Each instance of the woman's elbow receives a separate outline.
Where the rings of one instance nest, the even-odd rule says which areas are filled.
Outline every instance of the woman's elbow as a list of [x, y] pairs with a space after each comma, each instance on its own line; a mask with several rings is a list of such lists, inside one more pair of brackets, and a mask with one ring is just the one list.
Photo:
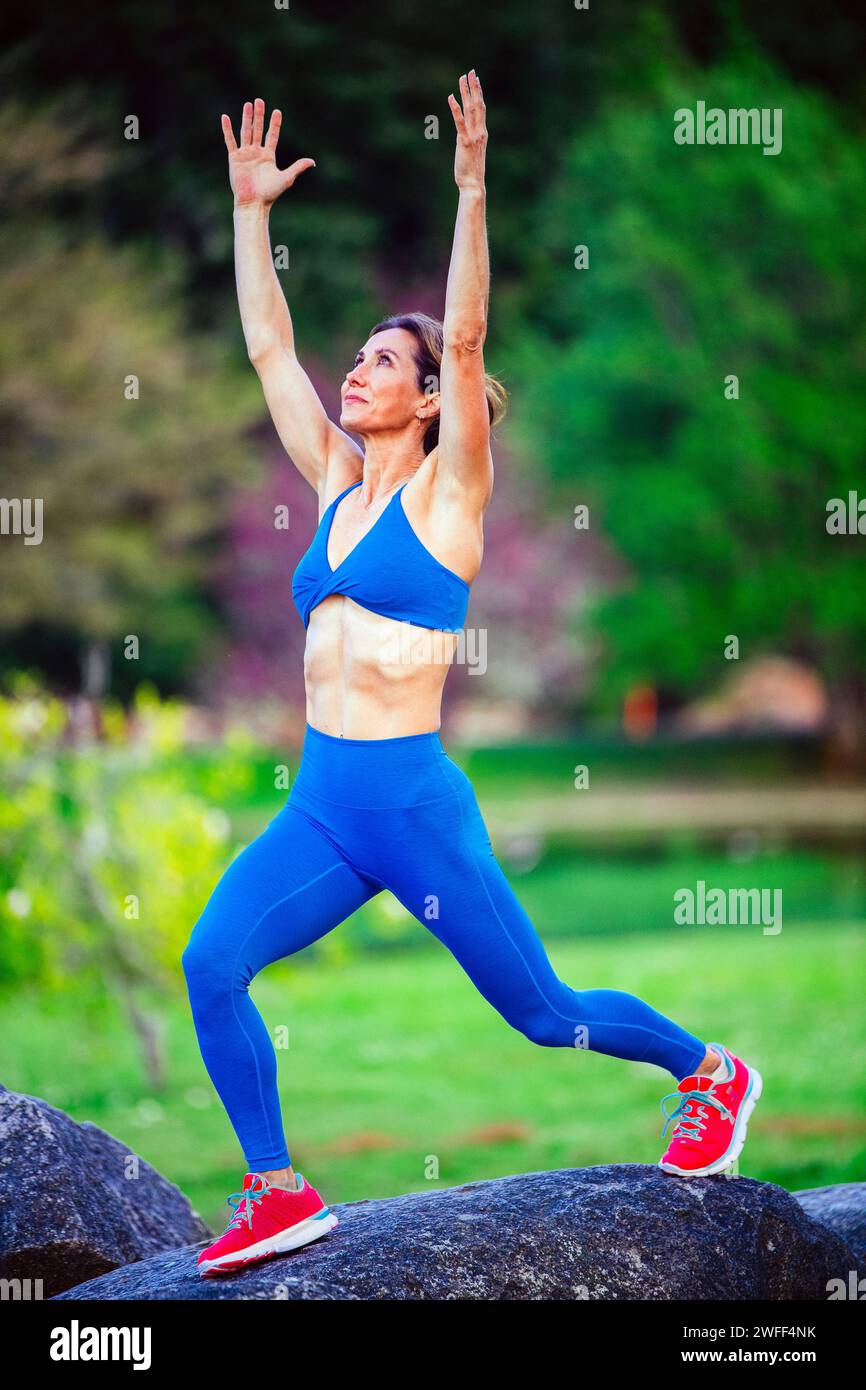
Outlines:
[[281, 346], [279, 340], [276, 336], [269, 334], [256, 334], [249, 337], [246, 342], [248, 359], [257, 371], [271, 359]]
[[443, 328], [443, 348], [456, 353], [476, 353], [483, 347], [486, 335], [484, 325], [478, 325], [449, 328], [446, 324]]

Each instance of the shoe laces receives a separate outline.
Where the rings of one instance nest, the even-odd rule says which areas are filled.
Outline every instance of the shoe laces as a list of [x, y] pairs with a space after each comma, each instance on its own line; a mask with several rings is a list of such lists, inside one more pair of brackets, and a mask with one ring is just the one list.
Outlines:
[[[667, 1117], [661, 1133], [664, 1136], [670, 1123], [682, 1116], [672, 1133], [672, 1138], [686, 1138], [697, 1142], [701, 1142], [709, 1113], [705, 1107], [710, 1105], [720, 1112], [722, 1118], [733, 1122], [734, 1117], [732, 1111], [718, 1098], [714, 1095], [711, 1087], [710, 1091], [692, 1090], [683, 1093], [678, 1090], [667, 1094], [660, 1103], [661, 1111]], [[679, 1104], [670, 1114], [664, 1104], [672, 1098], [678, 1099]]]
[[245, 1220], [250, 1230], [252, 1229], [252, 1218], [257, 1204], [262, 1202], [271, 1187], [263, 1177], [256, 1175], [250, 1187], [241, 1192], [232, 1194], [226, 1199], [227, 1204], [233, 1207], [233, 1214], [228, 1223], [226, 1230], [238, 1227]]

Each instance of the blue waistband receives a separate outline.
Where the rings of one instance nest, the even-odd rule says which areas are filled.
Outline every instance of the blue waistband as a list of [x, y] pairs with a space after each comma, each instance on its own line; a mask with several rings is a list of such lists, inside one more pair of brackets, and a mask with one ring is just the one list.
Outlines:
[[346, 738], [326, 734], [306, 724], [300, 766], [291, 791], [296, 800], [303, 800], [304, 796], [350, 807], [371, 809], [408, 806], [450, 795], [450, 786], [444, 771], [447, 760], [438, 731], [390, 738], [365, 740]]
[[411, 744], [418, 741], [431, 741], [440, 742], [439, 730], [416, 734], [379, 739], [355, 739], [327, 734], [306, 723], [305, 728], [305, 740], [320, 740], [339, 747], [359, 747], [359, 748], [384, 750], [392, 746]]

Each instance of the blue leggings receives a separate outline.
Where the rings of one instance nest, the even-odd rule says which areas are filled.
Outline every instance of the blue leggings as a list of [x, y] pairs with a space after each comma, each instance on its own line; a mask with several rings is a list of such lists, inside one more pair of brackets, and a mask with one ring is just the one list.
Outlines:
[[251, 1172], [289, 1166], [277, 1088], [276, 1057], [267, 1029], [248, 992], [253, 977], [266, 965], [303, 949], [330, 931], [381, 890], [388, 889], [455, 957], [481, 993], [511, 1026], [539, 1045], [580, 1048], [661, 1066], [678, 1080], [694, 1072], [705, 1056], [705, 1044], [631, 994], [607, 989], [574, 990], [556, 976], [540, 938], [498, 865], [469, 779], [445, 753], [437, 732], [378, 740], [350, 740], [326, 735], [307, 726], [299, 770], [285, 805], [256, 840], [234, 859], [216, 886], [182, 956], [197, 1035], [207, 1070], [233, 1125]]

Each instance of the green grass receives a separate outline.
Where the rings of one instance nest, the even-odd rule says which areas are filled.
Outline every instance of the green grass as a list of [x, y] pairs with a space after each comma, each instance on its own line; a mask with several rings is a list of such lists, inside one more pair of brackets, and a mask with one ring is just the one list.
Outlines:
[[[756, 888], [782, 891], [783, 931], [794, 924], [839, 921], [866, 920], [866, 861], [854, 854], [831, 854], [805, 850], [758, 855], [743, 865], [720, 853], [636, 853], [630, 856], [587, 852], [549, 853], [527, 870], [501, 853], [500, 861], [523, 906], [546, 939], [668, 931], [673, 923], [674, 892], [703, 880], [709, 888]], [[381, 930], [382, 913], [375, 902], [357, 913], [358, 940], [372, 945], [376, 929]], [[416, 922], [403, 913], [393, 930], [408, 941], [418, 941]]]
[[[525, 1171], [616, 1162], [655, 1162], [661, 1153], [659, 1100], [676, 1083], [658, 1068], [567, 1049], [541, 1049], [510, 1029], [478, 994], [443, 948], [433, 941], [417, 949], [358, 955], [346, 967], [310, 954], [260, 975], [252, 991], [270, 1027], [288, 1026], [290, 1047], [280, 1054], [280, 1084], [288, 1141], [295, 1162], [332, 1202], [387, 1195]], [[547, 941], [554, 967], [575, 988], [605, 986], [633, 991], [706, 1040], [721, 1039], [756, 1063], [764, 1075], [765, 1096], [756, 1112], [739, 1171], [792, 1188], [863, 1179], [866, 1156], [866, 1035], [861, 986], [866, 974], [866, 934], [862, 924], [822, 923], [764, 937], [758, 928], [685, 929]], [[157, 1001], [166, 1026], [170, 1083], [158, 1097], [148, 1094], [130, 1032], [111, 1004], [20, 996], [0, 1008], [0, 1030], [6, 1042], [5, 1085], [34, 1094], [111, 1131], [179, 1185], [211, 1224], [223, 1225], [225, 1195], [239, 1186], [243, 1160], [199, 1058], [185, 1000]]]

